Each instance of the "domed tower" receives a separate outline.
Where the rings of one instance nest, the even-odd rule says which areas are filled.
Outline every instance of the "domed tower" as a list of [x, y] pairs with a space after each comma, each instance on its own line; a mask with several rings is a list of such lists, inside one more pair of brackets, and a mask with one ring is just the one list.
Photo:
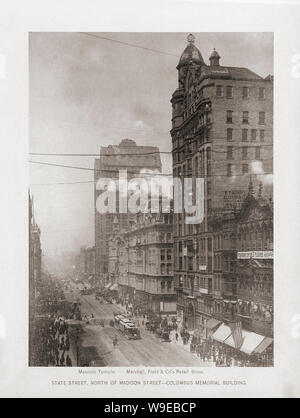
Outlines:
[[187, 38], [188, 44], [187, 46], [183, 52], [178, 63], [177, 68], [179, 72], [179, 88], [183, 86], [183, 84], [187, 71], [189, 65], [193, 64], [197, 66], [205, 65], [203, 58], [199, 50], [195, 45], [195, 36], [191, 34], [189, 34]]
[[193, 71], [205, 64], [202, 56], [199, 50], [195, 45], [195, 35], [189, 34], [187, 38], [188, 44], [184, 50], [180, 58], [179, 62], [177, 66], [178, 74], [178, 81], [179, 85], [173, 94], [171, 100], [173, 112], [172, 113], [172, 123], [173, 129], [181, 125], [183, 121], [183, 106], [184, 94], [185, 82], [186, 78], [189, 68], [192, 68], [192, 72]]
[[215, 48], [214, 48], [212, 53], [209, 59], [210, 61], [210, 65], [213, 66], [217, 66], [221, 65], [219, 63], [221, 57], [220, 56], [216, 50]]

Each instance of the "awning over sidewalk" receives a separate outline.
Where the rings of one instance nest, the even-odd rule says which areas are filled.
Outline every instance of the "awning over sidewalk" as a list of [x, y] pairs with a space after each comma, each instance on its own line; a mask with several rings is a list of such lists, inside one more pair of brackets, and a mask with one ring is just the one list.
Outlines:
[[116, 283], [115, 283], [108, 289], [111, 290], [116, 290], [118, 288], [118, 284]]
[[109, 283], [105, 286], [105, 289], [109, 289], [112, 284], [111, 282]]
[[[261, 335], [251, 332], [244, 330], [242, 330], [243, 343], [239, 350], [247, 354], [252, 354], [252, 353], [257, 346], [263, 341], [265, 337]], [[232, 334], [223, 342], [233, 348], [238, 348], [235, 345], [234, 339], [232, 335]]]
[[221, 321], [218, 320], [214, 318], [210, 318], [204, 325], [205, 328], [211, 329], [215, 328], [221, 324]]
[[254, 353], [260, 354], [273, 343], [273, 339], [269, 337], [265, 337], [263, 341], [255, 348]]
[[230, 327], [222, 323], [212, 336], [213, 339], [219, 342], [223, 342], [222, 343], [231, 335], [231, 331]]
[[216, 330], [212, 336], [213, 339], [219, 342], [226, 344], [226, 345], [239, 350], [244, 353], [250, 355], [253, 353], [261, 353], [272, 343], [272, 339], [256, 333], [245, 330], [242, 330], [242, 334], [243, 342], [240, 348], [236, 347], [231, 328], [223, 323], [217, 330]]

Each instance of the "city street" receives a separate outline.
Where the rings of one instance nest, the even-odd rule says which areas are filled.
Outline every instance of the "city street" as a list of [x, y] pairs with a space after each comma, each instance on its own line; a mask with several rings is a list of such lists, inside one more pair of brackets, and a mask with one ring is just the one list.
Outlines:
[[[105, 324], [104, 328], [100, 325], [84, 325], [83, 346], [93, 346], [97, 347], [99, 356], [102, 357], [107, 366], [186, 366], [203, 366], [204, 364], [201, 360], [195, 357], [179, 345], [172, 343], [163, 342], [157, 337], [141, 326], [140, 329], [142, 338], [139, 340], [129, 340], [118, 331], [108, 324], [113, 318], [113, 313], [121, 310], [116, 305], [105, 302], [101, 304], [96, 300], [94, 295], [83, 296], [78, 292], [73, 290], [72, 297], [80, 298], [82, 315], [89, 315], [93, 314], [95, 318], [104, 320]], [[114, 350], [113, 346], [113, 339], [117, 334], [118, 344]]]

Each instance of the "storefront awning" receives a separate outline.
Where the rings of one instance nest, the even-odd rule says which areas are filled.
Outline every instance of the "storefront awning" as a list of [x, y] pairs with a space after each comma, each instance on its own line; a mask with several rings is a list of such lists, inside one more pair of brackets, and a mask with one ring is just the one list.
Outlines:
[[[261, 353], [271, 344], [273, 340], [264, 336], [250, 331], [242, 330], [242, 334], [243, 342], [239, 350], [244, 353], [250, 355], [253, 353]], [[233, 337], [231, 328], [223, 323], [222, 323], [212, 336], [213, 339], [219, 342], [221, 342], [233, 348], [239, 348], [235, 346], [235, 342]]]
[[[244, 330], [242, 330], [243, 343], [239, 350], [247, 354], [252, 354], [255, 348], [263, 341], [265, 337], [261, 335], [251, 332]], [[231, 347], [236, 348], [233, 336], [232, 337], [232, 333], [224, 342], [225, 344], [230, 346]]]
[[268, 346], [273, 343], [273, 339], [269, 337], [265, 337], [263, 341], [255, 348], [254, 353], [260, 354], [263, 353]]
[[231, 335], [231, 331], [230, 327], [222, 323], [218, 329], [216, 330], [212, 336], [213, 339], [219, 342], [223, 342], [222, 343]]
[[110, 288], [109, 290], [116, 290], [118, 288], [118, 284], [114, 283]]
[[221, 324], [221, 321], [218, 320], [214, 318], [210, 318], [204, 326], [206, 328], [211, 329], [215, 328]]
[[109, 283], [105, 286], [105, 289], [111, 288], [109, 287], [113, 284], [111, 282]]

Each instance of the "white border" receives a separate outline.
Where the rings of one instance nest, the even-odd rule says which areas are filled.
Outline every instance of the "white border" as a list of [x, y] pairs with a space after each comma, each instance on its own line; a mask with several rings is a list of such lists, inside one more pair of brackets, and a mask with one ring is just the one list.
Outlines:
[[[300, 395], [300, 372], [299, 368], [300, 338], [300, 329], [294, 321], [299, 321], [300, 309], [300, 262], [299, 251], [300, 247], [299, 220], [300, 197], [299, 190], [300, 145], [298, 124], [300, 103], [300, 80], [292, 69], [292, 57], [300, 53], [300, 9], [297, 2], [277, 4], [241, 4], [222, 2], [198, 3], [194, 2], [124, 1], [40, 1], [1, 1], [2, 9], [0, 20], [0, 54], [5, 55], [6, 72], [0, 80], [1, 148], [1, 238], [0, 242], [1, 272], [0, 313], [6, 320], [6, 338], [0, 338], [0, 396], [71, 397], [85, 396], [106, 397], [169, 397], [287, 397]], [[80, 379], [75, 371], [63, 368], [53, 369], [28, 369], [27, 364], [28, 309], [27, 256], [28, 252], [27, 209], [28, 168], [27, 163], [28, 141], [28, 31], [114, 31], [219, 32], [224, 31], [259, 32], [275, 32], [275, 108], [274, 116], [275, 146], [274, 150], [275, 166], [275, 367], [270, 369], [204, 369], [203, 379], [247, 380], [247, 386], [155, 387], [102, 387], [84, 389], [73, 386], [68, 388], [50, 386], [51, 380], [67, 380]], [[123, 368], [116, 372], [121, 376]]]

